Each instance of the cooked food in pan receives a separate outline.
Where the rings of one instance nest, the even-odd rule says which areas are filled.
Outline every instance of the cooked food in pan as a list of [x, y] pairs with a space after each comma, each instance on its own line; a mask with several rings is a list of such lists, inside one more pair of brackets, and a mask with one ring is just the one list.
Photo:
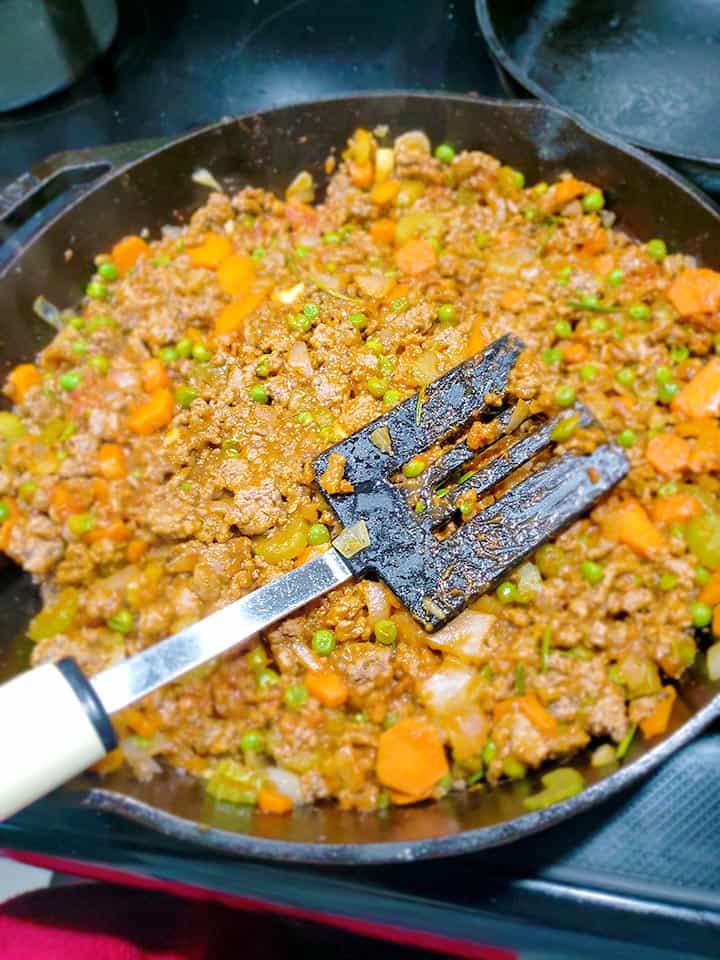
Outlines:
[[[80, 308], [60, 311], [39, 297], [36, 307], [59, 331], [34, 362], [15, 367], [5, 386], [15, 410], [1, 413], [0, 548], [38, 580], [45, 605], [29, 626], [36, 663], [71, 655], [91, 674], [159, 640], [315, 556], [340, 531], [310, 469], [315, 456], [510, 330], [528, 345], [513, 376], [521, 420], [566, 414], [552, 436], [557, 448], [590, 449], [598, 439], [573, 410], [577, 399], [589, 407], [632, 461], [628, 478], [595, 509], [438, 633], [426, 634], [383, 585], [368, 580], [343, 587], [266, 632], [249, 653], [227, 656], [149, 697], [117, 719], [122, 746], [98, 766], [103, 774], [127, 762], [139, 779], [152, 778], [166, 763], [202, 780], [212, 798], [277, 813], [327, 798], [359, 811], [439, 797], [451, 790], [483, 789], [550, 763], [542, 788], [525, 799], [532, 810], [582, 790], [572, 754], [589, 746], [596, 766], [621, 763], [635, 737], [660, 737], [674, 722], [675, 682], [694, 661], [699, 640], [707, 643], [710, 676], [720, 677], [720, 487], [720, 356], [720, 276], [654, 239], [642, 244], [613, 227], [612, 205], [599, 187], [564, 173], [556, 182], [527, 184], [522, 173], [481, 152], [461, 152], [411, 131], [390, 142], [385, 131], [354, 133], [339, 163], [328, 159], [329, 187], [318, 204], [311, 175], [301, 171], [281, 198], [249, 186], [233, 196], [215, 191], [184, 227], [167, 227], [159, 237], [129, 235], [98, 255]], [[493, 502], [467, 491], [446, 534]], [[480, 468], [493, 425], [479, 422], [471, 430]], [[420, 456], [405, 465], [402, 483], [417, 485], [428, 463]], [[195, 177], [215, 187], [210, 171]]]

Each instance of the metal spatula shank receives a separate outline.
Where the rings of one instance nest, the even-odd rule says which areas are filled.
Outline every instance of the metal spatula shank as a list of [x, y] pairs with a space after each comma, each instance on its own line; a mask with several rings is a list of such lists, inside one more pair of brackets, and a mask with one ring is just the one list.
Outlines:
[[[110, 716], [174, 679], [233, 648], [247, 647], [255, 634], [353, 577], [377, 575], [429, 631], [437, 629], [583, 512], [627, 474], [629, 466], [623, 450], [605, 442], [587, 454], [565, 452], [534, 469], [457, 529], [450, 527], [459, 500], [473, 490], [479, 498], [507, 480], [534, 457], [553, 448], [554, 419], [506, 446], [492, 459], [493, 444], [512, 431], [517, 400], [509, 392], [510, 375], [525, 345], [508, 334], [372, 423], [324, 452], [313, 464], [320, 482], [331, 464], [343, 463], [342, 493], [323, 492], [346, 530], [325, 553], [169, 638], [87, 680], [71, 659], [33, 669], [0, 688], [0, 730], [23, 730], [23, 735], [0, 739], [0, 765], [13, 773], [9, 783], [0, 783], [0, 819], [11, 814], [88, 767], [116, 745]], [[494, 418], [496, 427], [480, 468], [457, 475], [482, 452], [461, 438], [471, 421]], [[409, 485], [395, 481], [404, 464], [431, 449], [440, 453], [416, 483]], [[595, 424], [589, 411], [578, 404], [574, 411], [581, 427]], [[363, 546], [355, 551], [347, 549], [347, 539]], [[437, 493], [443, 483], [449, 488], [445, 497]], [[362, 532], [363, 536], [346, 537], [350, 529]]]

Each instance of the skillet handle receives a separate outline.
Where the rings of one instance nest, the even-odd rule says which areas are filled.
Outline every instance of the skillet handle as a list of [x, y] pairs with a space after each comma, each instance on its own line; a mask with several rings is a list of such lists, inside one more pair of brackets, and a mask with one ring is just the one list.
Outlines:
[[[15, 228], [49, 203], [53, 199], [71, 188], [86, 185], [122, 166], [137, 160], [168, 142], [165, 138], [153, 138], [103, 147], [73, 150], [52, 155], [21, 175], [0, 191], [0, 228]], [[3, 229], [2, 233], [7, 235], [8, 231]]]
[[100, 759], [116, 745], [116, 738], [108, 717], [92, 688], [73, 660], [67, 659], [54, 664], [47, 664], [22, 674], [0, 687], [0, 822], [75, 776]]

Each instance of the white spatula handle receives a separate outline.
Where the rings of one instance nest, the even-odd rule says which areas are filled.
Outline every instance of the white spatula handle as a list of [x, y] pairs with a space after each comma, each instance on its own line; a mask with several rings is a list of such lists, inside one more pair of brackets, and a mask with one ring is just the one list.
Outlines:
[[0, 820], [5, 819], [75, 776], [100, 759], [117, 743], [108, 717], [95, 693], [74, 661], [67, 659], [55, 664], [47, 664], [24, 673], [0, 687]]

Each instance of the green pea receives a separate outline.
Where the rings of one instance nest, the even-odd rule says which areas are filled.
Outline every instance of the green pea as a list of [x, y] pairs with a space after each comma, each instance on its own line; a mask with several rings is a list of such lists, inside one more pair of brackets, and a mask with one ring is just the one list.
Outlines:
[[412, 479], [419, 477], [424, 471], [426, 467], [425, 461], [420, 458], [413, 458], [402, 466], [402, 471], [405, 477]]
[[572, 268], [568, 265], [561, 269], [556, 278], [558, 284], [563, 286], [567, 286], [569, 282], [570, 278], [572, 274]]
[[590, 326], [593, 331], [598, 333], [602, 333], [607, 331], [608, 327], [608, 322], [606, 318], [601, 316], [597, 316], [592, 318], [590, 322]]
[[351, 324], [359, 331], [363, 331], [367, 326], [368, 322], [367, 318], [364, 314], [360, 313], [353, 313], [349, 319]]
[[690, 352], [688, 346], [680, 346], [678, 347], [673, 347], [670, 352], [670, 358], [673, 363], [681, 363], [688, 359]]
[[597, 367], [591, 364], [584, 364], [580, 369], [580, 378], [584, 381], [588, 382], [593, 380], [597, 375]]
[[662, 365], [655, 370], [655, 379], [657, 384], [662, 384], [667, 383], [673, 380], [674, 372], [669, 366]]
[[96, 315], [88, 319], [85, 326], [88, 333], [92, 333], [101, 328], [117, 326], [116, 321], [110, 315], [103, 315]]
[[303, 305], [303, 314], [307, 317], [311, 319], [316, 319], [319, 315], [319, 307], [314, 303], [310, 302]]
[[651, 314], [651, 310], [649, 306], [643, 303], [639, 303], [630, 306], [628, 309], [628, 313], [630, 317], [636, 320], [646, 320], [650, 318]]
[[367, 381], [367, 388], [369, 393], [376, 399], [381, 399], [389, 387], [389, 385], [386, 379], [374, 376], [370, 376]]
[[646, 251], [651, 258], [657, 261], [663, 260], [667, 255], [667, 247], [665, 242], [661, 239], [656, 238], [649, 241], [648, 242], [645, 247]]
[[175, 395], [176, 402], [183, 408], [188, 408], [197, 397], [198, 393], [196, 389], [188, 385], [181, 385], [176, 388]]
[[373, 353], [377, 355], [382, 354], [384, 350], [383, 344], [378, 340], [371, 338], [366, 341], [365, 346]]
[[395, 389], [390, 389], [384, 392], [382, 399], [384, 403], [388, 406], [393, 406], [397, 404], [401, 399], [401, 395], [399, 391]]
[[105, 375], [109, 371], [110, 365], [109, 360], [104, 355], [97, 355], [90, 358], [89, 363], [92, 368], [101, 375]]
[[256, 685], [259, 690], [263, 691], [267, 691], [273, 686], [279, 683], [279, 676], [276, 671], [270, 668], [261, 668], [256, 675]]
[[710, 579], [711, 575], [710, 571], [706, 567], [698, 565], [695, 570], [694, 575], [695, 583], [700, 586], [704, 586]]
[[512, 757], [508, 757], [503, 762], [503, 773], [511, 779], [521, 779], [525, 777], [527, 770], [526, 765], [520, 761]]
[[255, 384], [249, 389], [248, 394], [249, 397], [253, 402], [264, 405], [269, 403], [269, 396], [265, 387], [263, 384]]
[[548, 365], [554, 365], [560, 363], [562, 360], [562, 351], [558, 348], [548, 348], [543, 351], [542, 356], [543, 361]]
[[707, 604], [699, 602], [695, 602], [690, 605], [690, 612], [692, 624], [697, 628], [702, 628], [706, 627], [712, 622], [713, 616], [713, 609]]
[[609, 285], [614, 287], [618, 287], [622, 285], [624, 281], [624, 273], [620, 268], [615, 268], [607, 275], [606, 280]]
[[617, 442], [622, 446], [628, 448], [633, 447], [637, 440], [637, 435], [635, 431], [629, 428], [626, 428], [619, 433], [617, 437]]
[[455, 323], [457, 318], [456, 310], [454, 304], [446, 303], [439, 306], [437, 313], [437, 317], [440, 323], [447, 325], [451, 325]]
[[96, 525], [96, 521], [95, 516], [91, 513], [81, 513], [71, 516], [68, 520], [68, 529], [76, 536], [82, 536], [92, 531]]
[[380, 370], [384, 375], [389, 376], [394, 372], [395, 366], [393, 359], [386, 356], [380, 356], [378, 359], [378, 366]]
[[569, 384], [562, 384], [555, 389], [554, 398], [557, 405], [561, 407], [567, 407], [572, 406], [575, 401], [576, 395], [575, 389]]
[[254, 671], [261, 670], [267, 665], [268, 658], [264, 648], [262, 645], [258, 645], [247, 653], [246, 660], [250, 669]]
[[302, 258], [307, 256], [310, 252], [309, 248], [303, 245], [299, 245], [295, 247], [294, 252], [296, 256]]
[[679, 391], [679, 388], [677, 384], [673, 382], [664, 383], [659, 386], [657, 392], [658, 401], [664, 404], [669, 404]]
[[[18, 494], [21, 499], [26, 502], [31, 502], [37, 490], [37, 484], [33, 481], [25, 481], [18, 486]], [[0, 507], [2, 507], [3, 503], [0, 503]], [[7, 510], [7, 505], [5, 505], [5, 509]], [[6, 516], [1, 519], [6, 519]]]
[[130, 632], [134, 625], [134, 615], [128, 608], [122, 608], [106, 621], [108, 627], [115, 632], [126, 633]]
[[605, 199], [602, 191], [596, 190], [586, 193], [582, 200], [582, 207], [585, 212], [597, 212], [605, 206]]
[[662, 497], [671, 496], [676, 494], [679, 490], [678, 484], [672, 481], [668, 481], [660, 486], [658, 489], [658, 495]]
[[510, 581], [504, 581], [497, 587], [496, 596], [501, 603], [508, 604], [515, 602], [517, 598], [517, 588], [515, 584]]
[[341, 238], [338, 232], [333, 231], [329, 231], [323, 234], [323, 242], [327, 245], [335, 245], [340, 243]]
[[374, 623], [373, 631], [376, 641], [384, 645], [391, 646], [395, 644], [397, 640], [397, 626], [392, 620], [386, 619], [380, 619]]
[[313, 416], [309, 411], [299, 411], [296, 415], [297, 422], [303, 426], [307, 426], [311, 425], [314, 421]]
[[179, 356], [175, 347], [173, 346], [168, 346], [161, 348], [158, 352], [158, 356], [160, 360], [167, 365], [171, 364], [177, 360]]
[[83, 318], [78, 316], [72, 316], [67, 320], [68, 325], [77, 330], [81, 329], [85, 326], [85, 322]]
[[307, 688], [303, 683], [294, 683], [285, 690], [284, 697], [285, 704], [289, 709], [296, 710], [300, 710], [307, 702], [309, 696]]
[[588, 583], [593, 585], [599, 583], [602, 579], [604, 575], [603, 567], [600, 564], [593, 561], [583, 561], [581, 564], [580, 571], [582, 576]]
[[450, 164], [453, 160], [455, 156], [455, 151], [453, 147], [446, 143], [444, 143], [437, 146], [435, 150], [435, 158], [444, 164]]
[[97, 281], [92, 281], [87, 284], [86, 291], [87, 296], [93, 299], [102, 300], [106, 299], [108, 296], [108, 290], [104, 283]]
[[192, 348], [192, 358], [199, 362], [205, 362], [209, 361], [212, 355], [210, 351], [202, 343], [195, 343]]
[[424, 512], [426, 508], [425, 500], [419, 499], [416, 503], [414, 508], [415, 512], [419, 514]]
[[9, 518], [10, 514], [10, 508], [7, 502], [3, 500], [4, 501], [0, 501], [0, 522], [4, 522]]
[[567, 320], [561, 319], [554, 324], [554, 334], [560, 339], [567, 339], [571, 337], [573, 333], [573, 328], [571, 323]]
[[317, 546], [329, 542], [330, 536], [328, 529], [323, 523], [314, 523], [309, 528], [307, 536], [307, 541], [310, 546]]
[[288, 325], [293, 331], [305, 333], [309, 331], [312, 327], [312, 320], [303, 313], [299, 313], [292, 316], [288, 319]]
[[105, 262], [98, 266], [97, 272], [104, 280], [113, 281], [118, 280], [118, 270], [114, 263], [110, 262]]
[[264, 353], [258, 360], [255, 367], [255, 372], [258, 377], [263, 378], [267, 378], [270, 373], [270, 355]]
[[580, 418], [578, 414], [573, 414], [562, 419], [554, 426], [551, 432], [551, 439], [556, 442], [564, 442], [570, 439], [577, 428]]
[[491, 239], [489, 234], [485, 232], [478, 232], [475, 234], [474, 241], [475, 245], [478, 250], [482, 250], [486, 248], [489, 244]]
[[261, 259], [265, 257], [267, 251], [262, 247], [256, 247], [251, 251], [251, 256], [256, 259]]
[[171, 263], [171, 259], [167, 256], [161, 255], [151, 259], [151, 265], [158, 267], [167, 266]]
[[58, 378], [59, 385], [66, 391], [70, 392], [76, 389], [82, 382], [82, 375], [76, 371], [67, 371]]
[[84, 356], [87, 352], [89, 348], [89, 344], [86, 340], [82, 339], [78, 339], [73, 342], [71, 347], [73, 352], [80, 356]]
[[333, 631], [325, 627], [314, 632], [311, 642], [312, 648], [319, 656], [328, 656], [332, 653], [336, 646], [336, 639]]
[[191, 356], [193, 349], [193, 342], [188, 338], [182, 338], [177, 344], [175, 349], [179, 357], [187, 358]]
[[240, 745], [243, 752], [250, 753], [262, 753], [265, 749], [265, 738], [261, 730], [254, 729], [246, 732], [241, 738]]
[[408, 299], [405, 297], [400, 297], [392, 300], [390, 304], [391, 309], [395, 312], [403, 311], [408, 307], [409, 303]]
[[677, 585], [677, 577], [669, 572], [664, 572], [659, 579], [658, 585], [661, 590], [665, 592], [673, 590]]
[[615, 375], [615, 378], [618, 384], [625, 388], [629, 388], [633, 385], [636, 376], [635, 372], [632, 368], [626, 367], [618, 370]]

